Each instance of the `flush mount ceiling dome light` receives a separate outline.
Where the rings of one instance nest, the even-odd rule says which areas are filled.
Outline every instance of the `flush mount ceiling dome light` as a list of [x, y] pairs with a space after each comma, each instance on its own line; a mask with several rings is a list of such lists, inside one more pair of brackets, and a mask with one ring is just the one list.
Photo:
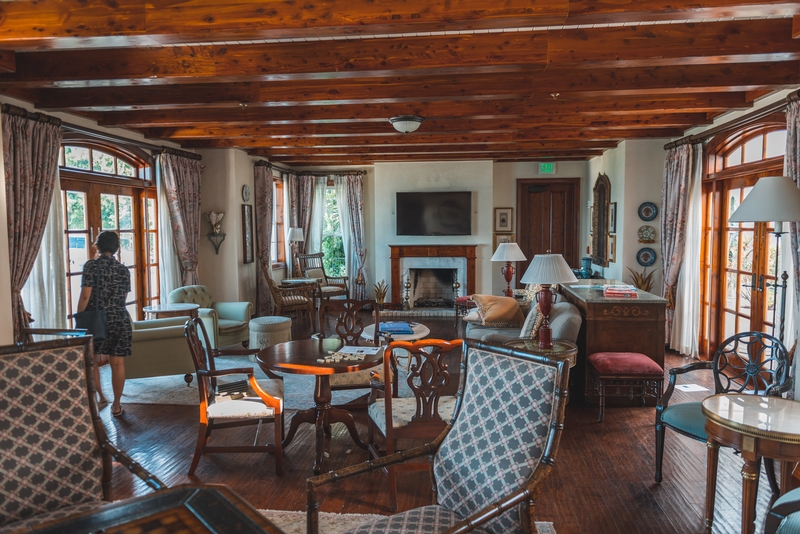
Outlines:
[[422, 117], [411, 115], [404, 115], [390, 118], [389, 121], [397, 131], [406, 134], [416, 131], [424, 120]]

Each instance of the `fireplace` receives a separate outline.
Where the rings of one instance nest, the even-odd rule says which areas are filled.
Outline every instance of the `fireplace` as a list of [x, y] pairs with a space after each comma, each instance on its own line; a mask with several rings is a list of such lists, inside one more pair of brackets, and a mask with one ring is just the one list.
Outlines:
[[[475, 293], [476, 274], [475, 270], [477, 245], [406, 245], [398, 246], [390, 245], [391, 255], [391, 303], [393, 308], [400, 308], [403, 304], [405, 293], [405, 277], [411, 270], [438, 269], [456, 273], [454, 278], [460, 283], [459, 296]], [[414, 300], [410, 298], [410, 304], [414, 306]], [[452, 288], [452, 279], [450, 283]]]
[[452, 308], [455, 304], [454, 282], [458, 280], [458, 269], [438, 269], [424, 268], [422, 269], [408, 269], [408, 278], [411, 284], [409, 301], [412, 308]]

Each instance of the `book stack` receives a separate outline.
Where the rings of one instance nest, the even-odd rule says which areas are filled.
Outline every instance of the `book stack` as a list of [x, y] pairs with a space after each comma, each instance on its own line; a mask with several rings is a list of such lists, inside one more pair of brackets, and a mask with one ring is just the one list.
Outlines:
[[638, 294], [637, 290], [634, 286], [624, 285], [603, 285], [604, 298], [620, 299], [631, 298], [638, 298]]
[[385, 332], [390, 334], [403, 335], [408, 335], [413, 334], [413, 329], [409, 323], [405, 322], [381, 322], [379, 326], [379, 332]]

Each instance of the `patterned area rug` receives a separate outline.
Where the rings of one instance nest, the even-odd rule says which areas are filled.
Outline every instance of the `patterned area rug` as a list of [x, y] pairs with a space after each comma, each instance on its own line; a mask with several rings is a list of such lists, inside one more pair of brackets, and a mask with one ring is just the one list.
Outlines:
[[[374, 514], [344, 514], [320, 512], [320, 534], [337, 534], [351, 529], [364, 522], [382, 517]], [[267, 518], [287, 534], [306, 534], [306, 512], [270, 510], [258, 510]], [[536, 522], [537, 534], [556, 534], [553, 524], [548, 522]]]

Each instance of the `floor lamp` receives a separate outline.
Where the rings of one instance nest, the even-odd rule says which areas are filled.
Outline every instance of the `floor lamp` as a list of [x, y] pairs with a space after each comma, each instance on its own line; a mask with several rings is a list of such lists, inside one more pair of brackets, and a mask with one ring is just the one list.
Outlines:
[[[729, 219], [729, 222], [775, 222], [776, 248], [775, 277], [775, 283], [767, 285], [777, 288], [782, 286], [783, 290], [780, 304], [780, 319], [779, 340], [783, 343], [785, 324], [785, 313], [787, 280], [789, 275], [784, 271], [781, 276], [782, 283], [778, 283], [778, 273], [780, 258], [780, 239], [783, 233], [782, 228], [783, 222], [800, 222], [800, 189], [789, 177], [783, 176], [762, 177], [755, 185]], [[775, 327], [775, 321], [773, 316], [773, 335]], [[762, 288], [755, 288], [761, 292]]]
[[292, 261], [293, 271], [292, 276], [299, 276], [301, 275], [297, 259], [298, 245], [299, 242], [304, 242], [304, 237], [302, 228], [291, 227], [289, 230], [288, 239], [291, 245], [292, 253]]
[[501, 243], [495, 252], [490, 261], [495, 262], [503, 262], [506, 264], [501, 268], [501, 272], [507, 282], [507, 287], [503, 292], [506, 297], [513, 297], [513, 291], [510, 286], [511, 281], [515, 272], [512, 262], [521, 261], [525, 261], [526, 258], [517, 243]]

